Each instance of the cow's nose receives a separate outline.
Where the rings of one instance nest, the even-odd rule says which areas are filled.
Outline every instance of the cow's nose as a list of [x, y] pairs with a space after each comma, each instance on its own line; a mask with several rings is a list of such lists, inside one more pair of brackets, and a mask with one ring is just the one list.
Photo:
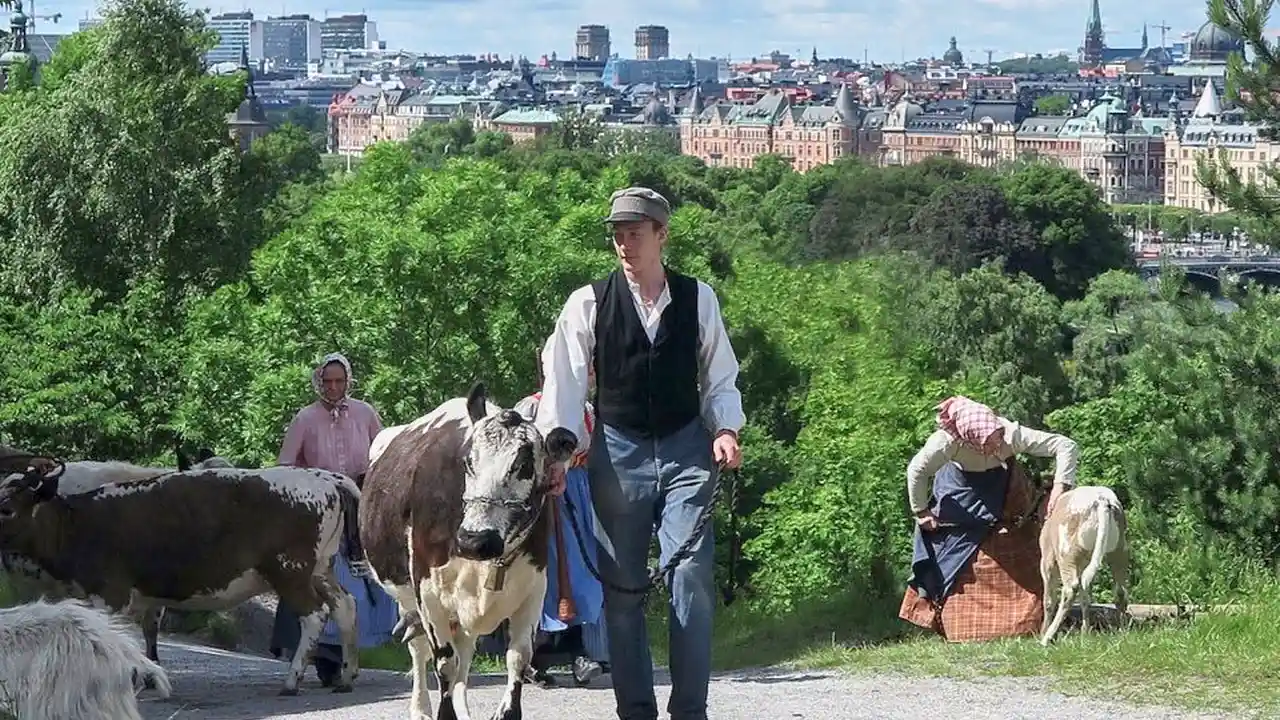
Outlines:
[[501, 555], [503, 548], [502, 536], [495, 530], [490, 529], [480, 531], [460, 530], [457, 539], [460, 553], [465, 557], [476, 560], [484, 561], [496, 559]]

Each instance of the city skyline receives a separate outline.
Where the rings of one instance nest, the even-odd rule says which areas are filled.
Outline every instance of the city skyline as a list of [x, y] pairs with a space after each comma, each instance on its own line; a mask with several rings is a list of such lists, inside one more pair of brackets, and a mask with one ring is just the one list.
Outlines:
[[[861, 58], [865, 52], [873, 61], [890, 62], [931, 56], [940, 57], [953, 34], [968, 60], [984, 59], [989, 48], [997, 60], [1015, 55], [1062, 50], [1073, 56], [1082, 39], [1089, 8], [1088, 0], [923, 0], [905, 5], [876, 2], [855, 11], [839, 10], [837, 0], [781, 0], [745, 3], [722, 0], [655, 0], [635, 6], [621, 7], [583, 0], [428, 0], [361, 0], [346, 7], [329, 0], [279, 0], [261, 3], [189, 2], [190, 6], [207, 8], [214, 14], [252, 9], [258, 18], [305, 12], [317, 17], [365, 12], [377, 25], [378, 35], [389, 48], [437, 54], [495, 53], [535, 57], [555, 51], [560, 57], [572, 56], [575, 29], [584, 23], [609, 26], [613, 52], [624, 58], [634, 57], [634, 31], [638, 25], [665, 25], [670, 31], [671, 55], [747, 59], [775, 50], [807, 58], [815, 46], [821, 56]], [[1205, 21], [1205, 7], [1197, 2], [1173, 9], [1153, 1], [1134, 3], [1100, 0], [1110, 47], [1137, 47], [1146, 22], [1151, 45], [1160, 43], [1160, 24], [1171, 26], [1165, 38], [1172, 44], [1181, 32], [1193, 31]], [[36, 14], [63, 13], [59, 23], [37, 18], [37, 33], [70, 33], [81, 18], [98, 14], [94, 0], [38, 0]]]

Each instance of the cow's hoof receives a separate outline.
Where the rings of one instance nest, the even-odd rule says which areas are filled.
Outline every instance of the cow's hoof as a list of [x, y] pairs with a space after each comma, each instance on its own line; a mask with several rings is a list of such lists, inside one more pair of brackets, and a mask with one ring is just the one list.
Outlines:
[[279, 695], [282, 696], [294, 696], [298, 695], [299, 691], [297, 687], [291, 688], [285, 687], [280, 690]]
[[338, 682], [333, 687], [332, 693], [349, 693], [353, 691], [353, 683], [344, 683]]

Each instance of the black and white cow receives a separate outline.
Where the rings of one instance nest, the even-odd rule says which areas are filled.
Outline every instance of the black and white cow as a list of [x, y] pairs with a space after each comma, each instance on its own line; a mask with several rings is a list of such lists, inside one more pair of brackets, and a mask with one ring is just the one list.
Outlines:
[[61, 495], [59, 474], [11, 476], [0, 485], [0, 547], [29, 558], [54, 579], [75, 586], [98, 605], [133, 615], [141, 624], [154, 623], [157, 608], [211, 611], [225, 610], [272, 589], [301, 616], [301, 638], [281, 693], [295, 695], [309, 656], [330, 613], [335, 617], [344, 648], [343, 665], [334, 691], [350, 691], [357, 664], [355, 600], [339, 585], [331, 563], [345, 537], [352, 562], [362, 559], [358, 528], [360, 493], [353, 480], [332, 472], [294, 467], [247, 469], [220, 467], [175, 472], [128, 482], [110, 482], [81, 494]]
[[434, 658], [441, 693], [439, 717], [471, 720], [465, 692], [477, 640], [510, 619], [511, 644], [507, 656], [508, 686], [501, 705], [492, 717], [507, 720], [521, 719], [521, 690], [546, 590], [550, 514], [542, 512], [547, 494], [546, 461], [567, 462], [577, 443], [570, 432], [556, 428], [546, 439], [523, 415], [488, 402], [483, 384], [477, 384], [466, 398], [453, 398], [411, 424], [385, 429], [371, 447], [372, 464], [365, 477], [360, 520], [361, 536], [371, 568], [399, 604], [404, 621], [425, 625], [426, 633], [409, 640], [414, 675], [409, 715], [416, 720], [431, 719], [431, 703], [427, 691], [428, 653]]
[[[60, 496], [74, 495], [91, 491], [109, 483], [127, 483], [149, 479], [174, 472], [172, 467], [143, 466], [121, 461], [85, 461], [65, 462], [65, 469], [58, 478], [57, 491]], [[30, 600], [42, 597], [87, 599], [86, 593], [73, 582], [64, 582], [47, 573], [38, 562], [23, 554], [0, 546], [0, 565], [9, 577], [18, 596]], [[164, 611], [161, 607], [149, 618], [140, 618], [148, 659], [158, 662], [158, 627]], [[199, 461], [194, 463], [179, 450], [178, 457], [178, 470], [232, 467], [230, 462], [208, 450], [201, 450], [198, 456]], [[19, 473], [10, 477], [21, 477]]]

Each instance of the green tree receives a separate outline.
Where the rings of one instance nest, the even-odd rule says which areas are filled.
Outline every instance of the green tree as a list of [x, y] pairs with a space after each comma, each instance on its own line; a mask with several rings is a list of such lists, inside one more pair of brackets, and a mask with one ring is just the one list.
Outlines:
[[1133, 268], [1133, 258], [1127, 239], [1116, 225], [1094, 188], [1077, 173], [1067, 168], [1044, 164], [1032, 164], [1004, 177], [1001, 182], [1006, 199], [1016, 215], [1028, 224], [1038, 238], [1045, 265], [1034, 275], [1054, 294], [1065, 300], [1083, 296], [1091, 279], [1108, 270]]
[[75, 283], [103, 291], [106, 298], [119, 298], [136, 279], [158, 267], [171, 293], [179, 294], [232, 277], [242, 270], [257, 239], [253, 220], [259, 200], [251, 194], [240, 156], [229, 138], [224, 116], [232, 109], [225, 84], [204, 74], [202, 56], [211, 43], [199, 14], [187, 12], [176, 0], [120, 0], [107, 8], [92, 44], [97, 48], [77, 71], [68, 74], [50, 90], [35, 93], [24, 112], [13, 113], [0, 132], [0, 206], [6, 219], [0, 229], [7, 237], [0, 250], [0, 272], [9, 287], [35, 299]]
[[1067, 96], [1059, 94], [1051, 94], [1037, 98], [1034, 104], [1036, 115], [1059, 116], [1066, 115], [1070, 109], [1071, 103], [1071, 99]]

